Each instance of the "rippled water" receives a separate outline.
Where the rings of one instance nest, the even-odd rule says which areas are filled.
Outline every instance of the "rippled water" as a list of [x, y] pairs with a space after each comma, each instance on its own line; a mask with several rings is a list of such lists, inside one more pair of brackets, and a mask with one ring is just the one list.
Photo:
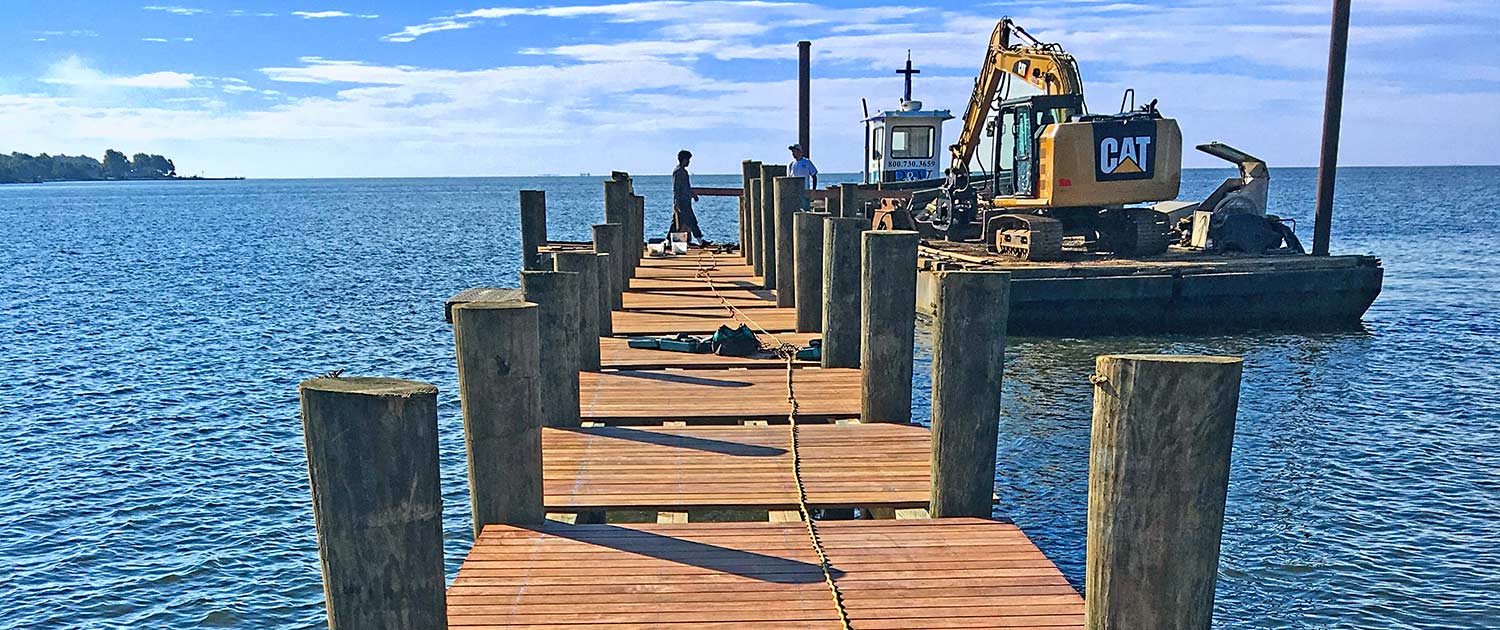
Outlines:
[[[519, 188], [547, 189], [553, 238], [584, 240], [602, 212], [597, 178], [94, 183], [0, 187], [0, 432], [0, 628], [305, 628], [322, 626], [321, 591], [295, 386], [302, 378], [331, 369], [425, 380], [438, 386], [450, 575], [467, 549], [468, 519], [451, 332], [440, 316], [442, 299], [468, 286], [514, 284], [519, 247], [515, 202]], [[1077, 585], [1082, 581], [1090, 387], [1086, 381], [1095, 354], [1133, 350], [1242, 354], [1247, 360], [1235, 446], [1217, 613], [1221, 628], [1485, 628], [1500, 620], [1500, 401], [1495, 344], [1500, 332], [1500, 273], [1488, 262], [1499, 237], [1498, 168], [1346, 169], [1341, 180], [1334, 250], [1377, 253], [1387, 266], [1386, 287], [1361, 330], [1335, 334], [1011, 340], [1000, 443], [999, 512], [1023, 526]], [[1312, 171], [1277, 170], [1272, 205], [1310, 230]], [[704, 199], [703, 222], [710, 239], [734, 239], [732, 199]], [[650, 227], [667, 224], [666, 178], [641, 178]], [[1184, 195], [1204, 195], [1223, 172], [1188, 172]], [[735, 185], [735, 179], [703, 177], [699, 185]], [[926, 375], [918, 369], [920, 414]]]

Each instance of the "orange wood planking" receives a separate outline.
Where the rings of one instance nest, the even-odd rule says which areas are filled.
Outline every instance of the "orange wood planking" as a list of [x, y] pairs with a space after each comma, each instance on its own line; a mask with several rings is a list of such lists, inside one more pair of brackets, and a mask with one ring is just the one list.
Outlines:
[[[785, 371], [756, 369], [693, 369], [689, 370], [635, 370], [580, 373], [582, 421], [612, 424], [660, 424], [664, 421], [732, 422], [739, 420], [785, 420], [788, 410]], [[795, 370], [794, 388], [800, 409], [798, 418], [815, 419], [857, 418], [861, 410], [859, 369], [809, 369]]]
[[[691, 309], [677, 310], [669, 307], [658, 309], [642, 309], [615, 312], [612, 319], [614, 335], [674, 335], [678, 333], [712, 333], [724, 324], [734, 329], [741, 324], [726, 309]], [[759, 308], [748, 310], [739, 315], [762, 339], [762, 343], [771, 343], [773, 339], [761, 333], [761, 329], [773, 333], [787, 332], [795, 330], [796, 309], [784, 308]]]
[[[604, 427], [573, 429], [543, 429], [544, 494], [547, 512], [571, 512], [597, 510], [677, 510], [727, 508], [796, 510], [797, 496], [792, 471], [789, 428], [783, 425], [661, 428]], [[891, 424], [800, 425], [799, 449], [809, 506], [817, 509], [867, 507], [907, 508], [928, 506], [929, 490], [930, 433], [921, 426]]]
[[628, 291], [623, 294], [623, 309], [628, 310], [669, 310], [674, 311], [697, 310], [717, 310], [728, 313], [722, 302], [726, 301], [738, 308], [776, 308], [775, 293], [771, 290], [723, 289], [717, 296], [710, 292], [691, 290], [672, 290], [650, 291], [636, 290]]
[[[802, 523], [695, 523], [664, 525], [567, 525], [550, 522], [538, 528], [487, 525], [448, 591], [448, 620], [450, 628], [501, 628], [560, 629], [605, 624], [612, 630], [643, 630], [647, 628], [758, 628], [838, 630], [835, 608]], [[1083, 601], [1058, 570], [1015, 525], [979, 519], [938, 519], [906, 521], [823, 521], [817, 526], [853, 626], [859, 630], [897, 628], [1083, 628]]]

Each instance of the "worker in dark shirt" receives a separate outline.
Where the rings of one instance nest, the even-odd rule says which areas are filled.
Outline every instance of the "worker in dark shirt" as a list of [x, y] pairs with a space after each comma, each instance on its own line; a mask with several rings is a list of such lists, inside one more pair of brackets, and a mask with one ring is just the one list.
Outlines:
[[698, 201], [698, 195], [693, 192], [687, 168], [692, 156], [688, 150], [678, 151], [678, 166], [673, 172], [673, 218], [670, 232], [688, 232], [690, 240], [696, 238], [700, 246], [705, 246], [710, 244], [703, 236], [692, 207], [693, 202]]

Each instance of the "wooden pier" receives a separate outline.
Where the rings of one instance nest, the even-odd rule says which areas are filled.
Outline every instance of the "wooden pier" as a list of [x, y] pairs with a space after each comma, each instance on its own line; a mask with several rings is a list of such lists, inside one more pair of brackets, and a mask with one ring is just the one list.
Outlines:
[[[862, 249], [863, 288], [847, 279], [848, 261], [818, 260], [822, 292], [809, 277], [812, 257], [781, 255], [783, 283], [800, 287], [793, 306], [756, 273], [755, 252], [795, 246], [789, 239], [736, 254], [692, 250], [685, 256], [655, 259], [637, 251], [641, 222], [627, 175], [606, 182], [606, 219], [592, 244], [546, 244], [544, 196], [523, 193], [528, 248], [522, 289], [471, 289], [449, 300], [443, 311], [455, 328], [475, 542], [450, 588], [443, 585], [437, 480], [435, 388], [404, 380], [322, 377], [303, 382], [304, 420], [331, 629], [606, 628], [617, 630], [656, 628], [1197, 628], [1212, 598], [1239, 365], [1233, 359], [1102, 357], [1096, 398], [1115, 401], [1095, 413], [1095, 474], [1091, 474], [1089, 592], [1095, 611], [1016, 525], [993, 518], [995, 446], [1005, 334], [987, 318], [1005, 310], [1010, 277], [996, 272], [954, 272], [938, 279], [932, 428], [910, 422], [915, 233], [827, 230], [819, 251], [830, 257]], [[743, 324], [755, 330], [764, 349], [751, 357], [629, 348], [629, 336], [703, 335]], [[1210, 422], [1215, 448], [1169, 450], [1140, 433], [1202, 435]], [[747, 237], [774, 238], [750, 219], [778, 215], [742, 205]], [[788, 358], [817, 339], [828, 349], [819, 360]], [[1138, 483], [1152, 475], [1202, 479], [1189, 484]], [[1130, 558], [1092, 555], [1095, 538]], [[785, 179], [770, 203], [796, 204]], [[1154, 543], [1181, 539], [1197, 544], [1196, 554]], [[1151, 386], [1157, 395], [1132, 406], [1128, 393]], [[863, 326], [837, 325], [853, 302]], [[597, 254], [570, 259], [564, 273], [561, 252]], [[577, 379], [548, 379], [560, 368]], [[557, 313], [560, 303], [581, 315]]]

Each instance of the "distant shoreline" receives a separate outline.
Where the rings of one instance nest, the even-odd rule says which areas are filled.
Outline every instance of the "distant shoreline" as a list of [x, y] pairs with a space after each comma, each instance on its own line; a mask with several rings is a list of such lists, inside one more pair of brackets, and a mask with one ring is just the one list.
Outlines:
[[52, 183], [106, 182], [150, 182], [173, 181], [235, 181], [246, 180], [244, 176], [218, 177], [189, 176], [185, 177], [178, 176], [174, 177], [128, 178], [106, 178], [52, 179], [32, 181], [28, 182], [20, 181], [0, 182], [0, 185], [28, 185]]

